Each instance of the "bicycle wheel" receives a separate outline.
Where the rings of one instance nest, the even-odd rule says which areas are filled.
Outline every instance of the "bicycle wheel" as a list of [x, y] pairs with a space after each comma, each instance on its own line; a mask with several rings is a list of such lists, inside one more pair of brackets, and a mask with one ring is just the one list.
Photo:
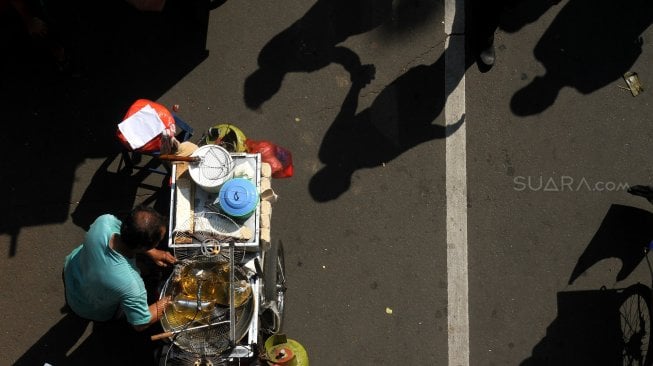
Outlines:
[[619, 308], [621, 328], [622, 344], [622, 354], [623, 366], [650, 366], [653, 361], [652, 357], [648, 353], [650, 344], [652, 340], [651, 335], [651, 290], [646, 286], [642, 284], [635, 284], [625, 289], [623, 293], [624, 300], [621, 303]]
[[263, 269], [264, 284], [264, 306], [273, 314], [266, 314], [264, 322], [272, 333], [276, 333], [280, 331], [284, 313], [284, 306], [286, 286], [284, 252], [282, 242], [280, 241], [272, 244], [265, 254]]

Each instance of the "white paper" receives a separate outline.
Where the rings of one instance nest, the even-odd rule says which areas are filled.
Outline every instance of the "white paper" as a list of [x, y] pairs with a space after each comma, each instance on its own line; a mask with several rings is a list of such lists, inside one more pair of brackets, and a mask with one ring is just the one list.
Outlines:
[[143, 146], [151, 140], [161, 134], [165, 129], [165, 125], [154, 108], [153, 108], [148, 104], [138, 111], [120, 123], [119, 123], [118, 127], [121, 132], [130, 145], [132, 149], [137, 149]]

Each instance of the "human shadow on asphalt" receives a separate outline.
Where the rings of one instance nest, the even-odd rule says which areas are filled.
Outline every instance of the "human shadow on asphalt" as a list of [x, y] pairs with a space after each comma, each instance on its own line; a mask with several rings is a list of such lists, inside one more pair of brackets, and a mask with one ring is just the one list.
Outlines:
[[464, 121], [464, 114], [460, 121], [448, 127], [432, 123], [443, 109], [446, 98], [443, 84], [444, 76], [444, 54], [433, 64], [416, 66], [385, 87], [369, 108], [357, 113], [359, 91], [372, 79], [367, 72], [356, 76], [338, 114], [324, 136], [319, 152], [319, 158], [326, 165], [312, 177], [309, 184], [309, 191], [316, 201], [323, 202], [335, 199], [350, 188], [352, 174], [359, 169], [376, 167], [388, 162], [409, 149], [429, 140], [447, 137], [458, 129]]
[[[365, 67], [352, 76], [352, 85], [336, 118], [325, 134], [319, 150], [319, 160], [326, 165], [312, 177], [309, 184], [309, 191], [316, 201], [323, 202], [335, 199], [350, 188], [352, 174], [359, 169], [381, 166], [419, 144], [436, 139], [446, 138], [457, 131], [464, 122], [464, 116], [457, 122], [447, 127], [433, 123], [442, 112], [450, 91], [445, 89], [445, 77], [449, 80], [449, 85], [458, 85], [461, 75], [445, 75], [445, 53], [430, 65], [420, 65], [412, 68], [397, 78], [382, 90], [369, 108], [357, 113], [358, 95], [372, 77]], [[508, 29], [515, 32], [537, 19], [552, 6], [553, 2], [549, 0], [540, 0], [512, 7], [512, 18], [502, 23]], [[474, 52], [473, 37], [466, 37], [464, 71], [477, 61]], [[475, 18], [470, 16], [465, 27], [473, 33]], [[454, 25], [461, 18], [453, 19]]]
[[163, 345], [158, 342], [151, 342], [148, 337], [161, 331], [161, 329], [149, 329], [143, 332], [137, 332], [125, 322], [115, 321], [103, 323], [92, 322], [67, 313], [26, 352], [12, 365], [17, 366], [28, 366], [50, 364], [55, 366], [62, 365], [72, 366], [93, 365], [111, 366], [122, 365], [144, 366], [157, 364], [157, 350]]
[[650, 25], [653, 18], [653, 2], [646, 0], [637, 0], [622, 2], [603, 0], [569, 0], [561, 10], [537, 43], [533, 52], [535, 59], [545, 67], [546, 73], [542, 76], [536, 76], [525, 86], [514, 94], [510, 102], [511, 109], [517, 116], [527, 116], [540, 113], [554, 104], [560, 91], [566, 87], [571, 87], [583, 94], [589, 94], [623, 77], [624, 73], [628, 72], [642, 52], [642, 34]]
[[[71, 202], [72, 187], [79, 179], [77, 169], [87, 159], [108, 158], [118, 153], [116, 127], [131, 104], [141, 98], [156, 100], [207, 57], [206, 40], [209, 13], [207, 0], [169, 0], [162, 13], [144, 13], [132, 8], [124, 1], [102, 0], [98, 2], [48, 2], [48, 20], [53, 29], [57, 30], [72, 61], [71, 68], [59, 73], [48, 54], [35, 46], [23, 30], [17, 15], [11, 12], [0, 15], [0, 48], [5, 56], [0, 59], [0, 87], [3, 97], [0, 101], [4, 123], [0, 141], [7, 156], [0, 161], [3, 176], [0, 180], [0, 189], [3, 193], [3, 208], [0, 218], [0, 234], [10, 234], [9, 258], [17, 255], [21, 228], [65, 222], [71, 209], [77, 202]], [[88, 192], [84, 196], [102, 200], [101, 195]], [[86, 223], [94, 218], [76, 217]], [[112, 202], [97, 201], [98, 207]]]
[[422, 21], [429, 18], [438, 7], [438, 2], [426, 2], [415, 0], [402, 0], [393, 4], [393, 0], [318, 0], [303, 17], [275, 36], [263, 47], [258, 56], [258, 69], [246, 78], [244, 86], [244, 97], [247, 107], [254, 110], [259, 108], [279, 91], [286, 74], [296, 72], [314, 72], [335, 63], [340, 65], [352, 75], [358, 74], [363, 66], [359, 56], [352, 50], [339, 44], [352, 36], [364, 33], [390, 22], [395, 22], [394, 29], [398, 31], [405, 27], [414, 26], [417, 20]]
[[520, 363], [521, 366], [569, 365], [588, 366], [600, 365], [605, 366], [643, 365], [642, 350], [650, 349], [648, 344], [641, 343], [648, 340], [646, 330], [641, 328], [640, 316], [650, 320], [649, 308], [651, 292], [647, 286], [637, 284], [625, 289], [601, 289], [595, 290], [558, 292], [557, 297], [557, 316], [547, 328], [545, 337], [533, 348], [532, 355]]
[[601, 261], [612, 258], [620, 259], [622, 266], [616, 276], [616, 281], [621, 281], [627, 278], [645, 257], [644, 251], [653, 237], [653, 214], [649, 211], [629, 206], [613, 204], [606, 214], [599, 228], [580, 257], [570, 276], [569, 284], [573, 284], [584, 272]]

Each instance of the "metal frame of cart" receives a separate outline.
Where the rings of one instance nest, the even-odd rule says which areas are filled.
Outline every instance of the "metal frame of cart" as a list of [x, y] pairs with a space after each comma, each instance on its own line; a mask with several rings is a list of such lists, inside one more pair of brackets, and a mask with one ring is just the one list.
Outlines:
[[[231, 248], [231, 266], [236, 265], [233, 257], [234, 249], [242, 250], [245, 254], [238, 264], [247, 268], [253, 275], [248, 279], [252, 289], [252, 316], [246, 333], [241, 341], [235, 339], [233, 307], [230, 313], [231, 319], [230, 339], [233, 343], [233, 347], [227, 352], [220, 355], [226, 361], [232, 361], [236, 359], [247, 359], [257, 357], [261, 333], [275, 334], [280, 330], [283, 316], [283, 306], [285, 287], [285, 272], [281, 243], [273, 244], [261, 240], [261, 205], [257, 205], [255, 213], [240, 224], [252, 231], [253, 235], [251, 239], [244, 242], [230, 242], [220, 243], [220, 247]], [[193, 187], [194, 183], [188, 176], [188, 181], [177, 181], [177, 165], [173, 164], [171, 179], [171, 189], [168, 245], [174, 252], [176, 256], [184, 256], [189, 257], [200, 252], [203, 244], [196, 241], [188, 243], [174, 243], [173, 234], [180, 218], [178, 206], [182, 200], [179, 195], [186, 194], [180, 188], [180, 184], [190, 188], [195, 193], [190, 195], [192, 209], [191, 214], [204, 210], [213, 210], [210, 204], [218, 195], [204, 191], [199, 187]], [[261, 175], [262, 167], [260, 154], [232, 153], [232, 157], [237, 164], [249, 164], [255, 173], [254, 181], [260, 193], [262, 179]], [[233, 299], [233, 286], [230, 293]]]

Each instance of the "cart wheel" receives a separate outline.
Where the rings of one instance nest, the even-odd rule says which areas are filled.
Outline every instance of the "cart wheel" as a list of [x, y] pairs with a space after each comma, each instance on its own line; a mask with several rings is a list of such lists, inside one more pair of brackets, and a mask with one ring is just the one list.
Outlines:
[[653, 362], [653, 358], [649, 354], [649, 347], [652, 340], [651, 335], [651, 290], [643, 284], [635, 284], [625, 289], [622, 295], [624, 299], [621, 303], [619, 308], [621, 328], [622, 344], [622, 354], [623, 366], [650, 366]]
[[263, 273], [264, 281], [263, 285], [264, 289], [264, 307], [270, 307], [265, 311], [272, 314], [264, 314], [264, 321], [269, 324], [268, 328], [274, 333], [278, 332], [281, 328], [284, 312], [284, 305], [286, 286], [284, 254], [282, 241], [278, 241], [272, 245], [265, 253]]

